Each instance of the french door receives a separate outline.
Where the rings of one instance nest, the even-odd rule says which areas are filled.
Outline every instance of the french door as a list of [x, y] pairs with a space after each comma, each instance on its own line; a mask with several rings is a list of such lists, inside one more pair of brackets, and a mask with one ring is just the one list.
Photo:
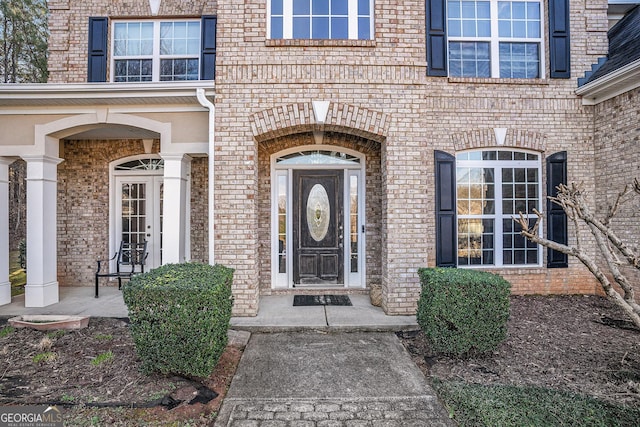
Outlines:
[[128, 243], [134, 243], [147, 242], [148, 256], [145, 265], [145, 271], [160, 266], [162, 262], [162, 216], [163, 176], [115, 176], [115, 227], [114, 234], [116, 247], [118, 247], [121, 241]]

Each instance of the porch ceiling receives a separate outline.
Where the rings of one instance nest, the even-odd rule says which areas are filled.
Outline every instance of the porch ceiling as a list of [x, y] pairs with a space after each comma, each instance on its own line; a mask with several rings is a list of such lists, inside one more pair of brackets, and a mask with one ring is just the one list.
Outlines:
[[106, 126], [97, 126], [89, 129], [81, 130], [74, 134], [65, 137], [66, 140], [90, 140], [131, 139], [152, 139], [161, 138], [158, 133], [141, 128], [121, 125], [110, 125]]
[[204, 88], [207, 97], [212, 98], [215, 93], [215, 83], [210, 81], [151, 83], [101, 83], [79, 84], [0, 84], [0, 107], [35, 107], [115, 105], [139, 105], [178, 104], [196, 106], [200, 106], [196, 93], [197, 88]]

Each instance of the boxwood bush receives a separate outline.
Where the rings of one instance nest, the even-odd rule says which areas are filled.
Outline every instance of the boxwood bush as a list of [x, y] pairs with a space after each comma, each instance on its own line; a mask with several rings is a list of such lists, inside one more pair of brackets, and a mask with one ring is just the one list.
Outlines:
[[463, 357], [493, 351], [506, 338], [507, 324], [509, 312], [510, 283], [496, 274], [476, 270], [447, 268], [424, 268], [418, 270], [422, 287], [417, 312], [417, 321], [436, 352]]
[[165, 374], [171, 373], [191, 377], [206, 377], [211, 374], [227, 344], [227, 338], [232, 306], [232, 295], [231, 290], [233, 269], [219, 265], [213, 266], [197, 263], [186, 263], [182, 264], [168, 264], [136, 276], [123, 287], [123, 297], [129, 311], [130, 327], [137, 353], [142, 362], [142, 369], [144, 373], [159, 372]]

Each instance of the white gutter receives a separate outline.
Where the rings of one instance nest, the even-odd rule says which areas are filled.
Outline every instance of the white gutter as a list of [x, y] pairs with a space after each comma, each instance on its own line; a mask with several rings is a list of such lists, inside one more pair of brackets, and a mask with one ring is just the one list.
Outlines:
[[197, 98], [200, 104], [209, 110], [209, 128], [208, 141], [209, 145], [208, 182], [209, 188], [208, 199], [209, 243], [209, 264], [214, 266], [215, 262], [215, 202], [214, 204], [215, 196], [215, 105], [206, 98], [204, 88], [197, 88], [196, 91]]
[[638, 59], [583, 86], [578, 88], [575, 93], [582, 97], [582, 105], [595, 105], [636, 88], [640, 86], [640, 59]]

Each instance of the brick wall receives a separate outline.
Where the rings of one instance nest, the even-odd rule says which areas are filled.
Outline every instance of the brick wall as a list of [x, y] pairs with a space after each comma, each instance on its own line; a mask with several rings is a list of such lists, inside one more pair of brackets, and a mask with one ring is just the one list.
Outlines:
[[[380, 278], [384, 289], [383, 307], [390, 314], [413, 314], [419, 290], [416, 268], [435, 263], [434, 173], [433, 150], [449, 151], [496, 146], [492, 128], [508, 128], [506, 146], [525, 147], [540, 152], [543, 157], [561, 150], [567, 150], [569, 181], [584, 182], [588, 190], [595, 191], [594, 162], [593, 108], [583, 107], [575, 94], [576, 78], [606, 53], [606, 0], [571, 1], [572, 80], [531, 80], [436, 78], [426, 76], [425, 27], [424, 1], [379, 0], [375, 2], [375, 41], [275, 41], [266, 39], [266, 2], [262, 0], [228, 0], [192, 2], [162, 1], [161, 15], [217, 13], [216, 148], [216, 261], [234, 267], [234, 315], [256, 315], [260, 289], [270, 287], [270, 276], [265, 266], [270, 238], [264, 215], [271, 188], [264, 159], [279, 146], [290, 147], [304, 143], [315, 125], [309, 109], [313, 100], [331, 101], [331, 109], [325, 131], [340, 133], [331, 142], [349, 148], [354, 135], [369, 141], [372, 169], [366, 186], [380, 189], [368, 195], [379, 197], [379, 211], [371, 214], [375, 222], [367, 231], [369, 239], [368, 255], [380, 247], [380, 266], [369, 263], [371, 278]], [[86, 80], [86, 28], [88, 16], [149, 16], [148, 3], [90, 1], [77, 6], [74, 2], [52, 1], [51, 37], [54, 48], [50, 57], [52, 82], [81, 82]], [[515, 293], [594, 292], [594, 283], [579, 264], [571, 260], [569, 269], [549, 270], [543, 268], [499, 270], [513, 282]]]
[[[380, 231], [382, 190], [380, 168], [380, 153], [379, 144], [356, 136], [352, 136], [339, 133], [330, 132], [323, 135], [323, 144], [349, 149], [360, 152], [366, 156], [366, 192], [366, 267], [368, 283], [381, 283], [381, 261], [380, 257], [382, 237]], [[258, 186], [259, 236], [260, 287], [262, 293], [268, 293], [271, 289], [271, 162], [271, 155], [289, 148], [316, 144], [312, 133], [299, 133], [290, 136], [271, 139], [260, 143], [258, 155]]]
[[[523, 80], [432, 78], [426, 76], [423, 1], [376, 1], [375, 41], [275, 41], [266, 39], [266, 1], [219, 1], [218, 70], [216, 85], [217, 141], [221, 141], [219, 149], [231, 174], [218, 179], [225, 190], [222, 206], [234, 206], [226, 213], [218, 213], [228, 221], [222, 228], [229, 228], [228, 237], [223, 232], [220, 245], [240, 253], [267, 254], [268, 227], [260, 222], [270, 190], [259, 163], [262, 147], [261, 134], [251, 118], [276, 108], [285, 109], [319, 100], [385, 114], [387, 121], [379, 152], [382, 191], [380, 228], [381, 278], [385, 290], [384, 309], [391, 314], [413, 314], [419, 289], [416, 268], [435, 263], [435, 241], [433, 152], [497, 146], [491, 128], [508, 128], [506, 146], [523, 147], [539, 151], [544, 156], [563, 150], [569, 151], [569, 179], [594, 188], [592, 111], [582, 106], [575, 94], [576, 80]], [[572, 68], [575, 78], [606, 52], [606, 1], [575, 1], [571, 3]], [[514, 284], [514, 293], [595, 293], [594, 282], [580, 265], [571, 259], [569, 269], [549, 270], [544, 268], [499, 270]], [[236, 303], [243, 304], [236, 314], [252, 314], [245, 310], [256, 304], [255, 285], [249, 283], [258, 273], [261, 287], [270, 287], [270, 277], [262, 264], [247, 260], [236, 264], [238, 276], [249, 288], [236, 292]], [[285, 147], [304, 143], [303, 132], [308, 124], [284, 113], [271, 121], [264, 119], [274, 138], [290, 134]], [[231, 219], [235, 213], [242, 213], [238, 221], [250, 227], [257, 223], [258, 234], [246, 233], [247, 240], [240, 242], [231, 230], [236, 226]]]
[[52, 0], [47, 2], [50, 12], [49, 23], [49, 55], [48, 59], [49, 83], [85, 83], [87, 79], [88, 23], [90, 17], [105, 16], [111, 18], [156, 18], [181, 16], [192, 18], [197, 18], [204, 15], [215, 15], [217, 10], [217, 0], [193, 0], [188, 2], [177, 0], [163, 0], [160, 5], [160, 9], [157, 16], [152, 16], [148, 0], [143, 0], [134, 2], [125, 0], [90, 0], [79, 2], [64, 0]]
[[[595, 168], [596, 186], [595, 195], [597, 211], [600, 218], [604, 218], [609, 208], [614, 202], [618, 193], [623, 190], [626, 185], [631, 185], [634, 178], [640, 179], [640, 129], [638, 125], [638, 119], [640, 112], [640, 89], [635, 89], [595, 106], [595, 135], [594, 139], [596, 152]], [[635, 194], [619, 210], [612, 222], [612, 228], [620, 238], [638, 253], [640, 249], [638, 242], [640, 234], [640, 195]], [[627, 274], [630, 281], [636, 285], [636, 292], [640, 292], [640, 272], [636, 269], [626, 268], [622, 270]]]
[[[62, 143], [61, 156], [64, 160], [58, 167], [58, 281], [63, 286], [91, 286], [93, 282], [97, 259], [108, 259], [114, 254], [109, 254], [109, 163], [122, 158], [144, 153], [142, 140], [67, 140]], [[206, 261], [208, 251], [206, 178], [207, 172], [206, 159], [195, 159], [192, 163], [191, 237], [192, 259]], [[155, 141], [152, 153], [158, 153], [159, 142]]]

